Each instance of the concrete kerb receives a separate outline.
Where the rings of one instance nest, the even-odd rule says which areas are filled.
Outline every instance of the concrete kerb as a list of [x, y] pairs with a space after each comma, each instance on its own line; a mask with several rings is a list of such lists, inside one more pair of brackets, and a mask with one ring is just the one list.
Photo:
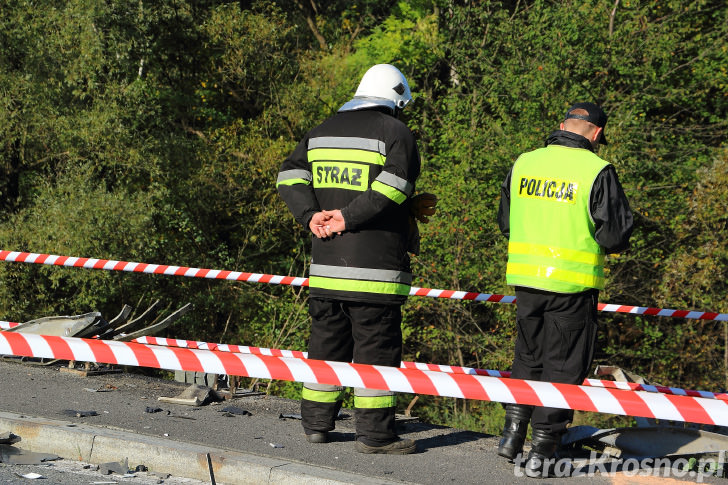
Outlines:
[[380, 479], [302, 463], [216, 448], [139, 434], [121, 430], [81, 425], [65, 421], [33, 417], [0, 411], [0, 431], [8, 431], [21, 437], [21, 441], [14, 446], [30, 451], [56, 454], [61, 457], [96, 464], [128, 460], [130, 468], [142, 463], [152, 471], [201, 480], [210, 480], [207, 456], [209, 452], [216, 482], [231, 484], [257, 484], [266, 483], [303, 485], [310, 484], [365, 484], [400, 485], [405, 482]]

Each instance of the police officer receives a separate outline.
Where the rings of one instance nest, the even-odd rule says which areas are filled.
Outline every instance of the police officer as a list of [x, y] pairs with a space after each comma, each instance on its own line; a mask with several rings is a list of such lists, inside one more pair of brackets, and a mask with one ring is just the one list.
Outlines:
[[[511, 378], [564, 383], [581, 384], [591, 366], [596, 338], [598, 291], [604, 288], [604, 254], [627, 250], [633, 227], [633, 216], [613, 166], [597, 156], [598, 146], [608, 144], [604, 134], [607, 117], [602, 108], [593, 103], [577, 103], [568, 110], [559, 130], [549, 135], [545, 147], [523, 154], [517, 159], [502, 185], [498, 220], [501, 231], [508, 239], [507, 284], [515, 286], [517, 305], [517, 334]], [[573, 419], [573, 410], [510, 404], [506, 406], [505, 424], [497, 453], [512, 460], [521, 453], [529, 422], [532, 426], [532, 447], [525, 465], [526, 475], [537, 476], [547, 472], [543, 467], [544, 461], [554, 456], [566, 427]]]
[[[345, 103], [336, 114], [308, 132], [281, 166], [277, 182], [278, 191], [297, 221], [313, 233], [309, 286], [309, 311], [312, 321], [308, 350], [308, 358], [400, 367], [402, 350], [401, 307], [408, 297], [412, 278], [408, 250], [417, 248], [416, 232], [410, 226], [413, 213], [423, 223], [433, 213], [436, 199], [429, 194], [413, 198], [415, 183], [420, 173], [420, 159], [414, 135], [397, 116], [412, 99], [407, 80], [397, 68], [388, 64], [379, 64], [370, 68], [363, 76], [353, 99]], [[356, 423], [356, 450], [363, 453], [406, 454], [414, 452], [417, 444], [411, 439], [400, 439], [395, 430], [396, 395], [392, 391], [356, 388], [354, 399]], [[301, 405], [302, 423], [307, 440], [312, 443], [327, 442], [343, 400], [344, 389], [338, 386], [304, 382]]]

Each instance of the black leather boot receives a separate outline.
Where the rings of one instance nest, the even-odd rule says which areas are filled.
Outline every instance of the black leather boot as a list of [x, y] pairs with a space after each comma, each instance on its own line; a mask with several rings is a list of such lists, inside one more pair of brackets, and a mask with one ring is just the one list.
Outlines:
[[498, 455], [508, 458], [510, 460], [514, 460], [516, 456], [522, 452], [524, 442], [526, 437], [528, 426], [533, 409], [533, 406], [528, 406], [513, 404], [506, 405], [505, 423], [500, 442], [497, 451]]
[[548, 477], [551, 471], [554, 467], [555, 454], [560, 445], [562, 433], [553, 433], [543, 430], [534, 429], [532, 432], [532, 447], [524, 467], [526, 475], [532, 478], [544, 477]]

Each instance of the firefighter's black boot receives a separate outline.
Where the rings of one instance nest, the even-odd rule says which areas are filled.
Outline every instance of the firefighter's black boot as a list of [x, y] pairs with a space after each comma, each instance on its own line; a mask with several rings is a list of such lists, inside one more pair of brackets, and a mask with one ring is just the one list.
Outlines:
[[563, 433], [553, 433], [544, 430], [534, 429], [532, 432], [532, 448], [528, 455], [528, 459], [524, 466], [525, 474], [531, 478], [548, 477], [555, 464], [555, 454], [560, 445], [561, 439]]
[[506, 405], [505, 423], [500, 442], [497, 451], [498, 455], [502, 456], [510, 460], [514, 460], [522, 451], [527, 432], [528, 426], [533, 409], [533, 406], [528, 406], [513, 404]]

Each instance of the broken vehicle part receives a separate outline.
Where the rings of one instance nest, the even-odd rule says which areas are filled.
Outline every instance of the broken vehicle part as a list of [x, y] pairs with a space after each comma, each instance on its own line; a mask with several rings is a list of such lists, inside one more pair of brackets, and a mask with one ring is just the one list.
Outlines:
[[[589, 426], [576, 426], [569, 429], [562, 439], [562, 446], [580, 443], [602, 451], [609, 447], [619, 450], [619, 457], [635, 457], [654, 458], [675, 455], [690, 455], [708, 453], [717, 453], [723, 450], [728, 450], [728, 436], [701, 430], [668, 426], [660, 426], [600, 429]], [[615, 455], [614, 450], [609, 455]]]
[[92, 337], [106, 330], [109, 325], [103, 318], [99, 312], [91, 312], [86, 314], [71, 316], [53, 316], [41, 318], [22, 323], [17, 326], [5, 331], [10, 332], [17, 332], [42, 335], [88, 338]]
[[191, 303], [188, 303], [174, 312], [160, 322], [128, 334], [122, 333], [114, 336], [112, 340], [123, 341], [130, 341], [143, 336], [153, 335], [165, 329], [173, 323], [179, 318], [190, 311], [193, 307]]
[[[26, 322], [5, 331], [43, 335], [84, 338], [110, 339], [120, 341], [130, 341], [136, 338], [156, 334], [167, 328], [192, 309], [192, 304], [188, 303], [172, 313], [157, 323], [153, 323], [158, 313], [159, 300], [156, 300], [141, 316], [128, 322], [133, 308], [125, 304], [120, 312], [108, 322], [101, 316], [100, 312], [92, 312], [84, 314], [71, 316], [56, 316], [44, 317]], [[74, 361], [69, 361], [68, 368], [62, 368], [62, 370], [76, 373], [83, 376], [95, 375], [103, 373], [114, 372], [111, 367], [89, 362], [84, 363], [81, 369], [77, 369]], [[41, 365], [51, 365], [62, 360], [52, 359], [6, 356], [2, 356], [2, 360], [10, 360]]]
[[[599, 451], [606, 456], [637, 459], [671, 457], [725, 457], [725, 450], [728, 450], [728, 428], [719, 426], [707, 426], [690, 423], [662, 421], [649, 418], [634, 417], [637, 427], [601, 429], [590, 426], [576, 426], [568, 428], [562, 439], [561, 447], [568, 454], [584, 445]], [[617, 381], [659, 386], [641, 376], [615, 366], [597, 366], [595, 374], [599, 376], [611, 376]]]

